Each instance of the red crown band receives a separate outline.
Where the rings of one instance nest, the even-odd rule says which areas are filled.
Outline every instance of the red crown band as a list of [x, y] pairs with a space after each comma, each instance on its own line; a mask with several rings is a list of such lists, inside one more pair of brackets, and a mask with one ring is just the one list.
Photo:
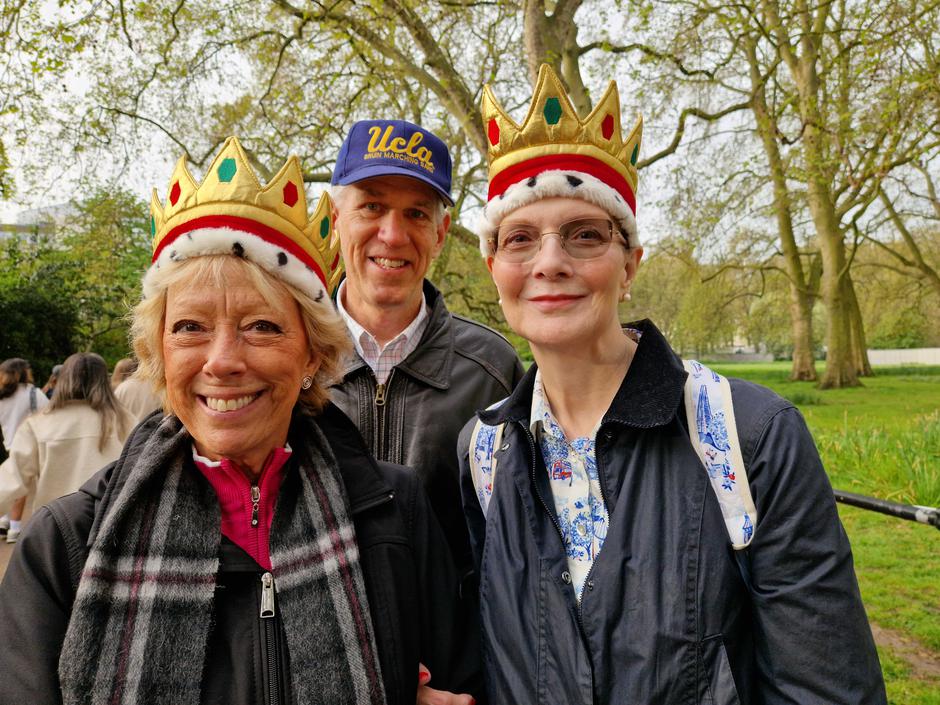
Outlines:
[[226, 228], [234, 230], [247, 232], [257, 236], [269, 243], [288, 251], [314, 272], [327, 289], [326, 278], [321, 268], [303, 248], [279, 231], [255, 220], [227, 215], [211, 215], [199, 217], [176, 226], [165, 235], [153, 253], [152, 262], [156, 262], [164, 248], [174, 242], [179, 236], [198, 229], [209, 228]]
[[601, 180], [619, 193], [635, 215], [636, 209], [636, 199], [632, 187], [621, 174], [605, 163], [592, 157], [573, 154], [559, 154], [536, 157], [504, 169], [489, 182], [488, 201], [498, 197], [514, 184], [549, 170], [566, 170], [583, 172]]

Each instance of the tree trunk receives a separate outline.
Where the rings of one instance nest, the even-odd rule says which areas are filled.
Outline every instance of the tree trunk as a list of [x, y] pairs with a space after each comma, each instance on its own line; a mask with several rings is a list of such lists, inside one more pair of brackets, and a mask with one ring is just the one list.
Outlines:
[[791, 375], [791, 380], [817, 381], [813, 351], [812, 328], [812, 300], [793, 229], [791, 209], [791, 199], [786, 180], [786, 171], [777, 140], [777, 123], [768, 106], [754, 39], [748, 38], [745, 49], [749, 62], [751, 83], [754, 93], [752, 107], [772, 178], [774, 194], [774, 207], [780, 241], [789, 282], [790, 315], [793, 349]]
[[792, 363], [790, 379], [796, 381], [814, 381], [818, 380], [815, 365], [812, 336], [812, 297], [806, 292], [799, 289], [792, 281], [790, 287], [790, 313], [793, 343]]
[[776, 0], [766, 0], [763, 4], [771, 31], [777, 36], [777, 50], [780, 57], [787, 65], [799, 95], [798, 105], [803, 124], [802, 150], [806, 169], [808, 206], [821, 247], [823, 268], [822, 297], [827, 310], [826, 344], [827, 348], [826, 368], [819, 386], [823, 388], [837, 388], [860, 385], [852, 359], [851, 328], [843, 281], [848, 270], [843, 235], [836, 209], [836, 200], [832, 190], [834, 171], [838, 164], [828, 153], [830, 134], [825, 130], [826, 122], [819, 105], [826, 92], [822, 89], [818, 64], [820, 48], [827, 18], [833, 10], [833, 4], [821, 3], [811, 9], [807, 3], [798, 3], [797, 16], [801, 29], [799, 41], [794, 44], [780, 19]]
[[524, 0], [523, 5], [523, 38], [530, 83], [534, 87], [536, 83], [540, 66], [543, 62], [550, 64], [555, 71], [559, 72], [559, 56], [552, 62], [547, 55], [546, 38], [546, 23], [545, 6], [543, 0]]
[[851, 276], [847, 275], [844, 279], [845, 293], [850, 323], [852, 351], [852, 358], [855, 369], [859, 377], [870, 377], [874, 376], [867, 354], [867, 344], [861, 312]]
[[[822, 298], [827, 311], [827, 321], [826, 340], [827, 350], [825, 371], [819, 385], [822, 389], [858, 386], [859, 382], [852, 356], [852, 343], [850, 318], [843, 281], [846, 273], [846, 260], [843, 240], [837, 226], [835, 233], [824, 230], [817, 221], [817, 231], [821, 236], [823, 266], [822, 287]], [[826, 210], [818, 203], [814, 209], [813, 187], [810, 191], [811, 211]]]

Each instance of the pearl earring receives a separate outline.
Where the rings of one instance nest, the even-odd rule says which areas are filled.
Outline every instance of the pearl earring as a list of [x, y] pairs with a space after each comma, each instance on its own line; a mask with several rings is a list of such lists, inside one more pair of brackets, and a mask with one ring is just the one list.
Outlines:
[[302, 378], [301, 387], [304, 390], [309, 390], [312, 386], [313, 382], [313, 378], [308, 375]]
[[625, 302], [628, 301], [632, 300], [632, 295], [629, 290], [626, 291], [622, 293], [621, 300]]
[[498, 304], [501, 305], [503, 304], [501, 303], [503, 303], [501, 298], [502, 297], [498, 298]]

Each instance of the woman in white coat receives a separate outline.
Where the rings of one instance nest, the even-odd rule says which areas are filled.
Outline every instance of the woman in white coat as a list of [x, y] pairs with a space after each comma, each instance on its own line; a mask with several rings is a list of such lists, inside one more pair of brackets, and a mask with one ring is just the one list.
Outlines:
[[[22, 358], [9, 358], [0, 365], [0, 424], [4, 446], [5, 457], [18, 427], [27, 416], [45, 407], [48, 403], [47, 397], [33, 385], [33, 375], [29, 362]], [[24, 510], [26, 498], [25, 495], [8, 507], [9, 513], [0, 517], [0, 536], [5, 535], [8, 543], [15, 543], [20, 533], [20, 523]]]
[[133, 418], [116, 400], [112, 392], [106, 362], [96, 353], [75, 353], [66, 360], [60, 374], [54, 397], [43, 411], [26, 418], [17, 430], [9, 446], [10, 457], [0, 467], [0, 510], [19, 497], [32, 493], [34, 506], [41, 506], [54, 499], [77, 490], [92, 474], [119, 456], [124, 442], [134, 423]]

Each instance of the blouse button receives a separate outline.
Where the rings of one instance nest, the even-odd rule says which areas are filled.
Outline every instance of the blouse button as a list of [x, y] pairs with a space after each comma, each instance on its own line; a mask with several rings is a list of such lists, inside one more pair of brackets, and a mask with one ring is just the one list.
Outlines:
[[571, 576], [569, 572], [567, 571], [563, 571], [561, 575], [562, 581], [566, 584], [570, 584], [571, 582]]
[[583, 524], [578, 524], [577, 527], [577, 531], [580, 536], [585, 536], [587, 532], [586, 526]]

